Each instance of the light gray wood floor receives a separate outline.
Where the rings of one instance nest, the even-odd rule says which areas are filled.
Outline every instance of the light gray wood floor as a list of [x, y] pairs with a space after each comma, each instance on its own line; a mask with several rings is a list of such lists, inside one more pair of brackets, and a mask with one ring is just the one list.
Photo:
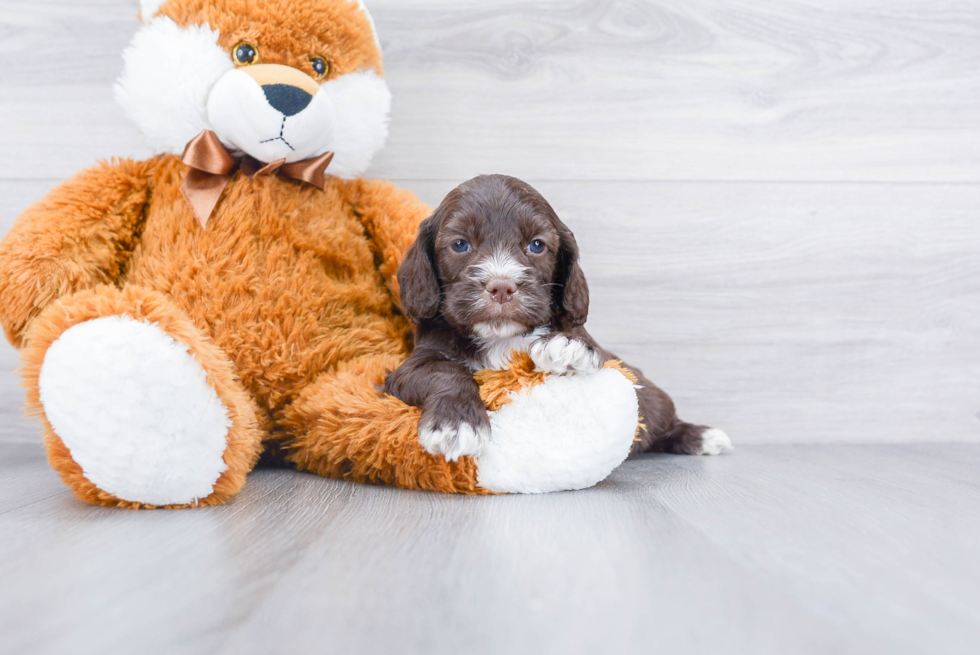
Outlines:
[[594, 490], [544, 496], [466, 498], [349, 484], [286, 471], [255, 472], [241, 496], [225, 507], [182, 512], [127, 512], [82, 505], [61, 485], [34, 444], [1, 444], [0, 466], [0, 652], [13, 654], [218, 653], [624, 653], [790, 655], [801, 653], [976, 654], [980, 635], [980, 445], [881, 445], [751, 446], [719, 459], [653, 456], [627, 463]]

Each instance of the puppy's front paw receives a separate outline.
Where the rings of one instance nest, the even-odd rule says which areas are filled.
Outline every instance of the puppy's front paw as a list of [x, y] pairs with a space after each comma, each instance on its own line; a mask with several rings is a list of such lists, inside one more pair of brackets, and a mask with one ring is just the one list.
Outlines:
[[593, 372], [602, 367], [602, 354], [595, 346], [581, 339], [568, 337], [561, 334], [554, 334], [536, 341], [529, 346], [528, 353], [539, 371], [556, 374]]
[[420, 443], [427, 452], [434, 455], [443, 455], [449, 461], [457, 461], [460, 457], [476, 455], [482, 452], [490, 437], [489, 419], [485, 409], [480, 401], [442, 399], [424, 408], [418, 430]]
[[434, 455], [444, 455], [447, 461], [457, 461], [460, 457], [476, 455], [481, 452], [489, 440], [490, 433], [489, 428], [481, 425], [473, 425], [461, 422], [454, 425], [446, 424], [441, 425], [431, 424], [424, 424], [420, 422], [419, 431], [420, 442], [427, 452]]

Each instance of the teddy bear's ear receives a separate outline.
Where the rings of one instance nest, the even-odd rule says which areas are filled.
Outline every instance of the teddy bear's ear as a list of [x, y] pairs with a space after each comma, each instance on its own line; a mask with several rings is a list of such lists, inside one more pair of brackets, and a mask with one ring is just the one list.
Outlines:
[[159, 9], [167, 0], [139, 0], [140, 8], [140, 14], [141, 20], [145, 23], [150, 22]]
[[381, 50], [381, 46], [375, 22], [371, 14], [365, 5], [363, 0], [348, 0], [351, 1], [356, 2], [360, 9], [365, 15], [370, 25], [376, 46]]

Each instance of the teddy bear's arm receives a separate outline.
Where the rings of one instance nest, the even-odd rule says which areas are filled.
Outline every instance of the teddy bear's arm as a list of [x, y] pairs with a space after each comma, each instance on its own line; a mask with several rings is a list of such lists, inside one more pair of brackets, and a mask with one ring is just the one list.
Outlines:
[[432, 211], [412, 193], [398, 188], [391, 183], [358, 179], [349, 188], [349, 200], [371, 241], [379, 270], [396, 304], [400, 307], [400, 291], [396, 275], [405, 253], [417, 237], [418, 226]]
[[150, 190], [145, 163], [122, 160], [101, 163], [66, 181], [24, 212], [0, 244], [0, 321], [11, 344], [21, 348], [27, 327], [40, 312], [58, 298], [84, 289], [116, 281], [137, 243]]

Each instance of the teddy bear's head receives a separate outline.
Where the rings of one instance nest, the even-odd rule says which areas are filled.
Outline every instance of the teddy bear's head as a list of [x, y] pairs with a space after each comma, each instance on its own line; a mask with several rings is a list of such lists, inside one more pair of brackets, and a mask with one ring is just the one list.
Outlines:
[[189, 141], [204, 130], [212, 130], [229, 150], [246, 154], [262, 162], [307, 160], [332, 151], [335, 155], [329, 173], [342, 177], [361, 175], [386, 139], [391, 96], [383, 77], [381, 51], [372, 20], [361, 0], [140, 0], [143, 25], [124, 54], [124, 72], [115, 86], [116, 98], [153, 147], [162, 152], [181, 154]]

